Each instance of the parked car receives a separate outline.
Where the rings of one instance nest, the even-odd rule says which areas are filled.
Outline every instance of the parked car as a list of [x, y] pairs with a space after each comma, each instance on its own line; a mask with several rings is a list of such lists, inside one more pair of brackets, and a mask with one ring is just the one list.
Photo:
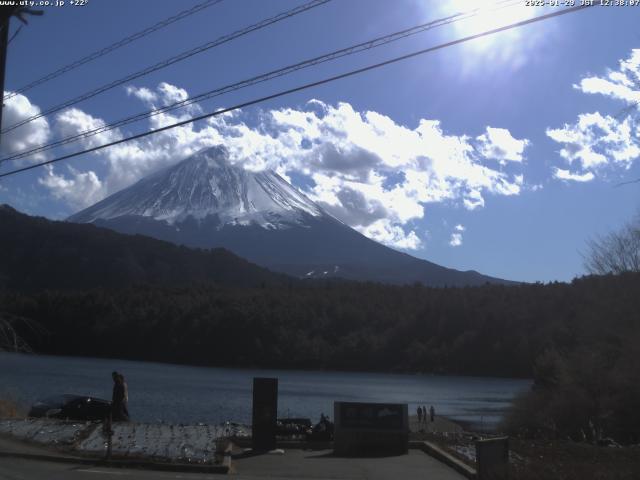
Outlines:
[[29, 412], [29, 417], [44, 417], [79, 420], [102, 420], [109, 415], [111, 408], [111, 402], [109, 401], [89, 396], [66, 394], [49, 397], [37, 402], [32, 406]]

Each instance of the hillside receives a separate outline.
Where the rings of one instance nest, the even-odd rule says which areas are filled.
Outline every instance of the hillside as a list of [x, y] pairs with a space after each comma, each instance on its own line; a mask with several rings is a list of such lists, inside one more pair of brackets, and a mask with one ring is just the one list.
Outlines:
[[139, 284], [171, 286], [184, 286], [196, 283], [213, 283], [230, 287], [247, 287], [268, 284], [284, 284], [290, 280], [285, 275], [273, 273], [263, 268], [256, 266], [224, 249], [198, 250], [177, 246], [170, 243], [138, 235], [125, 235], [91, 225], [52, 221], [22, 214], [6, 205], [0, 205], [0, 223], [3, 233], [0, 237], [0, 288], [16, 290], [107, 288], [122, 287]]

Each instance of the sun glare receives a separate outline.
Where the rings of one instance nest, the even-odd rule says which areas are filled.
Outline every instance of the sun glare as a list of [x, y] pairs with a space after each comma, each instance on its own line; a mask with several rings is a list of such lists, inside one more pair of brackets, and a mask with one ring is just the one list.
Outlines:
[[[534, 17], [537, 12], [536, 8], [524, 6], [523, 2], [518, 2], [487, 0], [450, 0], [447, 10], [452, 14], [460, 12], [470, 12], [468, 16], [454, 23], [457, 32], [464, 36], [468, 36], [494, 29]], [[506, 41], [514, 41], [519, 38], [520, 32], [517, 28], [497, 35], [493, 35], [473, 40], [469, 45], [478, 50], [483, 50], [497, 45]]]

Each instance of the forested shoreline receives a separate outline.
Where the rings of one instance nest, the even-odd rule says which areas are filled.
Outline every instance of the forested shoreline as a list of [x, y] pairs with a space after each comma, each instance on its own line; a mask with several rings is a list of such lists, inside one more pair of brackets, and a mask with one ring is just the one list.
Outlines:
[[28, 292], [0, 290], [0, 313], [37, 353], [105, 357], [216, 366], [430, 373], [534, 378], [533, 390], [517, 401], [509, 419], [509, 430], [526, 435], [596, 440], [607, 434], [628, 443], [640, 440], [640, 413], [636, 410], [640, 400], [640, 273], [584, 277], [569, 283], [531, 284], [458, 288], [430, 288], [419, 285], [399, 286], [334, 281], [292, 282], [287, 286], [233, 288], [210, 285], [183, 287], [136, 286], [127, 288]]
[[429, 288], [418, 285], [402, 287], [329, 281], [293, 284], [289, 286], [241, 289], [204, 286], [173, 288], [142, 286], [119, 289], [93, 289], [85, 291], [0, 292], [1, 314], [37, 323], [38, 329], [16, 327], [32, 347], [41, 353], [101, 356], [207, 365], [413, 372], [532, 377], [536, 359], [545, 352], [569, 353], [589, 346], [617, 350], [638, 326], [640, 274], [627, 274], [617, 276], [587, 277], [564, 283], [458, 288]]

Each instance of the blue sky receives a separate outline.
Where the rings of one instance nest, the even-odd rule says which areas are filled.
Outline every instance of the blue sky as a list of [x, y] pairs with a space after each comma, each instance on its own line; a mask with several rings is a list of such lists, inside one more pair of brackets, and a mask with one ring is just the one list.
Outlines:
[[[336, 216], [368, 236], [419, 257], [454, 268], [522, 281], [569, 280], [584, 273], [582, 256], [586, 240], [622, 226], [639, 210], [640, 184], [616, 187], [622, 181], [639, 178], [640, 129], [636, 112], [622, 110], [640, 100], [640, 7], [596, 7], [439, 51], [144, 140], [0, 180], [0, 201], [30, 214], [62, 218], [210, 144], [225, 143], [234, 161], [250, 169], [274, 168]], [[327, 52], [468, 9], [480, 3], [463, 0], [336, 0], [134, 81], [51, 116], [20, 127], [3, 138], [3, 155], [33, 146]], [[4, 126], [203, 43], [304, 3], [290, 0], [227, 0], [5, 102]], [[31, 19], [10, 45], [5, 90], [11, 91], [67, 63], [199, 2], [90, 0], [85, 7], [44, 7], [45, 16]], [[208, 112], [516, 20], [555, 11], [517, 5], [438, 28], [368, 52], [300, 72], [121, 129], [43, 155], [0, 167], [1, 171], [167, 124], [200, 112]]]

